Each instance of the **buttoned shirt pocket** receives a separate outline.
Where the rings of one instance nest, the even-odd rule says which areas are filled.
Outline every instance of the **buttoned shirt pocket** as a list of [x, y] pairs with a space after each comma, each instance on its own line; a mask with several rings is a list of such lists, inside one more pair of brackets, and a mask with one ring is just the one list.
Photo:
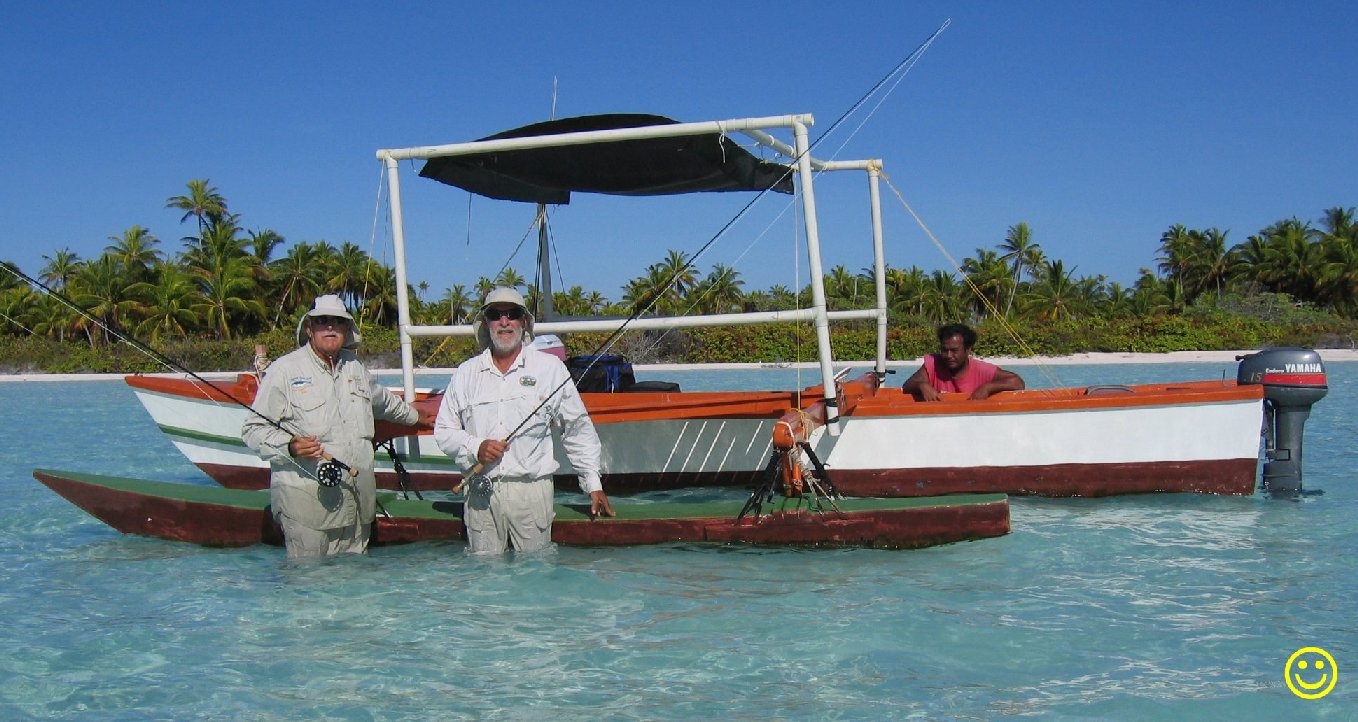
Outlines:
[[360, 379], [349, 382], [348, 401], [354, 406], [347, 418], [357, 421], [356, 428], [359, 436], [365, 439], [371, 439], [374, 435], [374, 417], [372, 397], [372, 391], [369, 384]]
[[324, 407], [327, 401], [326, 394], [314, 383], [300, 390], [292, 390], [291, 395], [291, 402], [295, 415], [295, 422], [291, 426], [297, 435], [323, 437], [328, 426], [328, 415]]

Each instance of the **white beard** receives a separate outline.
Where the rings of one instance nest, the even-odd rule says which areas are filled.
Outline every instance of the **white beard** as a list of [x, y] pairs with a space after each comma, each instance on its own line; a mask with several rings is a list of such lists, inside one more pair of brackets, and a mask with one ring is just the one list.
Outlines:
[[522, 344], [523, 335], [521, 331], [517, 337], [503, 337], [499, 334], [491, 334], [491, 343], [493, 351], [501, 355], [509, 354], [519, 349]]

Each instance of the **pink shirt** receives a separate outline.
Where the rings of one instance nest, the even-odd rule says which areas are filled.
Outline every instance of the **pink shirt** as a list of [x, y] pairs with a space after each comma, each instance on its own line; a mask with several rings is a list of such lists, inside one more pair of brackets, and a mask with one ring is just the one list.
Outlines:
[[973, 357], [969, 359], [960, 376], [954, 378], [946, 366], [939, 364], [937, 354], [929, 354], [924, 357], [923, 363], [928, 383], [940, 392], [954, 392], [971, 393], [981, 386], [992, 381], [999, 370], [997, 366]]

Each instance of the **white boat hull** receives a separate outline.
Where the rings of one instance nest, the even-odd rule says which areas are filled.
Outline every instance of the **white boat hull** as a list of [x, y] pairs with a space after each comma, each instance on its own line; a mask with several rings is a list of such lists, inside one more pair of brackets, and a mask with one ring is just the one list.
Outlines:
[[[1164, 491], [1193, 491], [1232, 494], [1252, 494], [1257, 476], [1262, 405], [1259, 387], [1196, 383], [1170, 387], [1134, 387], [1116, 396], [1090, 396], [1077, 389], [1019, 392], [983, 402], [922, 403], [860, 381], [850, 385], [864, 395], [847, 405], [837, 436], [818, 425], [810, 435], [810, 445], [838, 491], [854, 496], [919, 496], [963, 492], [1087, 496]], [[769, 460], [775, 428], [794, 396], [762, 393], [586, 394], [602, 443], [605, 488], [615, 492], [668, 489], [686, 486], [751, 485], [760, 479]], [[230, 400], [206, 398], [214, 393], [183, 381], [129, 377], [139, 400], [181, 453], [224, 486], [258, 489], [268, 485], [268, 468], [240, 440], [239, 429], [248, 411]], [[419, 489], [450, 488], [460, 479], [459, 471], [426, 434], [397, 439], [404, 466]], [[380, 484], [396, 489], [396, 476], [386, 452], [378, 451], [375, 460]], [[573, 469], [563, 456], [558, 479], [566, 489], [572, 485]], [[231, 395], [251, 392], [246, 386]]]

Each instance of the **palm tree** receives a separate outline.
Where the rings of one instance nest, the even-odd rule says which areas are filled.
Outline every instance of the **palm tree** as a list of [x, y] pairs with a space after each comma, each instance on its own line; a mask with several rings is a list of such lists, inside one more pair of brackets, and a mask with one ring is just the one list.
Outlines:
[[1198, 243], [1194, 257], [1194, 267], [1199, 279], [1195, 289], [1198, 294], [1203, 293], [1210, 287], [1214, 288], [1216, 295], [1220, 297], [1225, 286], [1229, 283], [1234, 265], [1234, 258], [1226, 243], [1228, 232], [1212, 227], [1198, 235]]
[[[34, 312], [40, 298], [37, 291], [22, 283], [7, 273], [0, 273], [0, 319], [5, 319], [0, 324], [0, 328], [7, 332], [17, 334], [22, 333], [39, 334], [33, 327], [38, 317]], [[17, 269], [12, 263], [5, 261], [0, 264]]]
[[1232, 259], [1231, 277], [1244, 286], [1245, 293], [1253, 293], [1263, 288], [1269, 288], [1264, 277], [1268, 254], [1268, 239], [1261, 235], [1256, 234], [1248, 237], [1245, 242], [1238, 244], [1231, 249]]
[[207, 302], [194, 286], [193, 278], [180, 268], [167, 264], [158, 270], [155, 283], [142, 282], [135, 285], [128, 290], [139, 302], [144, 317], [135, 329], [139, 337], [148, 337], [155, 344], [166, 338], [185, 338], [196, 329]]
[[623, 300], [631, 309], [631, 313], [643, 313], [651, 311], [661, 314], [671, 313], [679, 304], [680, 299], [674, 292], [675, 284], [671, 283], [675, 277], [673, 272], [666, 269], [663, 263], [649, 265], [644, 276], [634, 278], [625, 285], [623, 291]]
[[363, 303], [367, 281], [365, 275], [369, 268], [369, 257], [360, 247], [353, 243], [347, 241], [342, 243], [331, 264], [327, 264], [328, 276], [325, 281], [325, 292], [339, 294], [350, 308], [360, 307]]
[[603, 312], [606, 307], [610, 305], [609, 300], [598, 291], [591, 291], [585, 297], [585, 305], [582, 313], [588, 315], [597, 314]]
[[1038, 277], [1024, 296], [1025, 307], [1033, 312], [1033, 317], [1043, 321], [1054, 321], [1079, 317], [1084, 312], [1085, 294], [1081, 288], [1081, 284], [1072, 278], [1073, 272], [1065, 271], [1063, 261], [1058, 259], [1044, 264], [1039, 273]]
[[52, 296], [47, 294], [37, 294], [31, 297], [32, 302], [29, 312], [25, 316], [25, 320], [34, 334], [48, 338], [53, 338], [60, 342], [65, 342], [68, 331], [73, 333], [77, 331], [75, 324], [79, 315], [66, 304], [58, 301]]
[[553, 307], [558, 316], [582, 316], [591, 314], [584, 290], [580, 285], [573, 285], [566, 291], [557, 291], [553, 293]]
[[21, 269], [14, 263], [7, 261], [0, 261], [0, 266], [4, 267], [0, 273], [0, 292], [22, 287], [27, 288], [20, 275]]
[[525, 289], [527, 285], [526, 279], [514, 269], [510, 267], [506, 267], [498, 275], [495, 280], [496, 285], [516, 289]]
[[1012, 282], [1008, 268], [1004, 261], [996, 251], [978, 248], [976, 258], [966, 258], [962, 263], [961, 267], [973, 295], [973, 306], [978, 317], [985, 317], [993, 310], [997, 313], [1002, 304]]
[[941, 270], [935, 270], [927, 279], [922, 290], [922, 317], [936, 325], [958, 320], [966, 304], [962, 301], [961, 288], [952, 274]]
[[134, 283], [146, 280], [150, 271], [162, 258], [162, 254], [154, 248], [159, 242], [148, 230], [138, 225], [133, 225], [120, 236], [109, 236], [109, 240], [114, 242], [105, 248], [105, 253], [112, 255], [129, 281]]
[[191, 216], [197, 219], [200, 235], [209, 227], [222, 221], [228, 214], [226, 198], [214, 187], [210, 186], [208, 179], [195, 179], [188, 182], [188, 194], [167, 198], [166, 207], [183, 210], [182, 223]]
[[247, 245], [253, 258], [260, 267], [268, 267], [272, 261], [272, 256], [277, 247], [285, 242], [284, 238], [274, 230], [265, 229], [258, 231], [248, 231], [249, 238]]
[[243, 240], [237, 235], [238, 229], [229, 218], [207, 228], [200, 239], [186, 239], [190, 245], [183, 259], [189, 273], [195, 278], [198, 290], [207, 301], [203, 308], [206, 313], [202, 326], [213, 329], [219, 339], [232, 339], [232, 330], [238, 323], [265, 319], [267, 312], [264, 305], [256, 296], [258, 285], [256, 279], [254, 259], [245, 252]]
[[1353, 242], [1358, 243], [1358, 221], [1355, 221], [1355, 208], [1332, 207], [1323, 211], [1326, 238], [1339, 239], [1346, 238]]
[[681, 301], [697, 284], [698, 280], [692, 263], [687, 253], [674, 249], [670, 249], [663, 260], [658, 264], [661, 275], [665, 276], [668, 287], [665, 295], [677, 301]]
[[41, 280], [47, 285], [57, 290], [63, 290], [68, 284], [79, 272], [83, 263], [79, 256], [68, 248], [63, 248], [51, 256], [44, 255], [43, 258], [48, 261], [39, 272]]
[[849, 272], [843, 264], [834, 267], [824, 277], [823, 282], [825, 291], [827, 310], [840, 310], [853, 308], [857, 306], [858, 288], [861, 278]]
[[483, 276], [477, 279], [475, 286], [476, 294], [476, 305], [479, 306], [486, 296], [496, 287], [496, 282], [487, 277]]
[[1115, 281], [1106, 285], [1101, 310], [1104, 315], [1116, 318], [1124, 318], [1132, 315], [1132, 289], [1125, 288]]
[[85, 264], [73, 282], [73, 302], [89, 316], [81, 316], [75, 323], [77, 329], [84, 331], [92, 347], [107, 339], [108, 329], [116, 331], [122, 328], [124, 318], [138, 303], [128, 295], [128, 285], [114, 257], [106, 254], [95, 261]]
[[1004, 312], [1007, 317], [1011, 309], [1025, 270], [1035, 268], [1042, 262], [1043, 254], [1040, 245], [1033, 241], [1030, 228], [1025, 222], [1020, 222], [1008, 228], [1005, 240], [998, 246], [1003, 253], [1001, 260], [1009, 263], [1012, 270], [1012, 284]]
[[743, 294], [741, 288], [745, 282], [739, 279], [739, 272], [728, 266], [718, 263], [703, 281], [695, 288], [695, 293], [699, 294], [699, 303], [703, 313], [727, 313], [740, 311]]
[[469, 315], [477, 302], [462, 284], [456, 284], [446, 290], [443, 296], [438, 303], [445, 306], [449, 309], [449, 323], [456, 324], [466, 323], [469, 319]]
[[1131, 309], [1134, 315], [1143, 316], [1155, 315], [1172, 309], [1172, 301], [1166, 289], [1179, 287], [1167, 281], [1158, 278], [1147, 268], [1142, 267], [1131, 294], [1130, 303]]
[[362, 317], [372, 323], [380, 325], [394, 325], [398, 316], [397, 299], [397, 286], [394, 269], [370, 260], [364, 275], [366, 282], [366, 290], [362, 308]]
[[907, 269], [887, 268], [886, 275], [890, 307], [910, 317], [924, 318], [928, 293], [929, 278], [917, 265]]
[[273, 325], [277, 328], [283, 318], [292, 318], [315, 297], [321, 295], [325, 277], [325, 271], [320, 248], [307, 242], [299, 242], [290, 247], [286, 255], [270, 264], [271, 275], [278, 290]]
[[1265, 279], [1275, 289], [1290, 295], [1296, 300], [1315, 300], [1324, 260], [1324, 248], [1316, 241], [1317, 233], [1309, 224], [1294, 218], [1273, 225], [1262, 232], [1269, 239], [1265, 259]]
[[784, 285], [780, 284], [776, 284], [767, 291], [770, 298], [770, 308], [766, 310], [790, 310], [797, 307], [797, 300], [796, 295], [791, 289]]
[[1358, 244], [1343, 235], [1334, 235], [1325, 244], [1325, 257], [1326, 261], [1319, 278], [1319, 288], [1321, 299], [1327, 306], [1348, 317], [1353, 317], [1358, 310]]

